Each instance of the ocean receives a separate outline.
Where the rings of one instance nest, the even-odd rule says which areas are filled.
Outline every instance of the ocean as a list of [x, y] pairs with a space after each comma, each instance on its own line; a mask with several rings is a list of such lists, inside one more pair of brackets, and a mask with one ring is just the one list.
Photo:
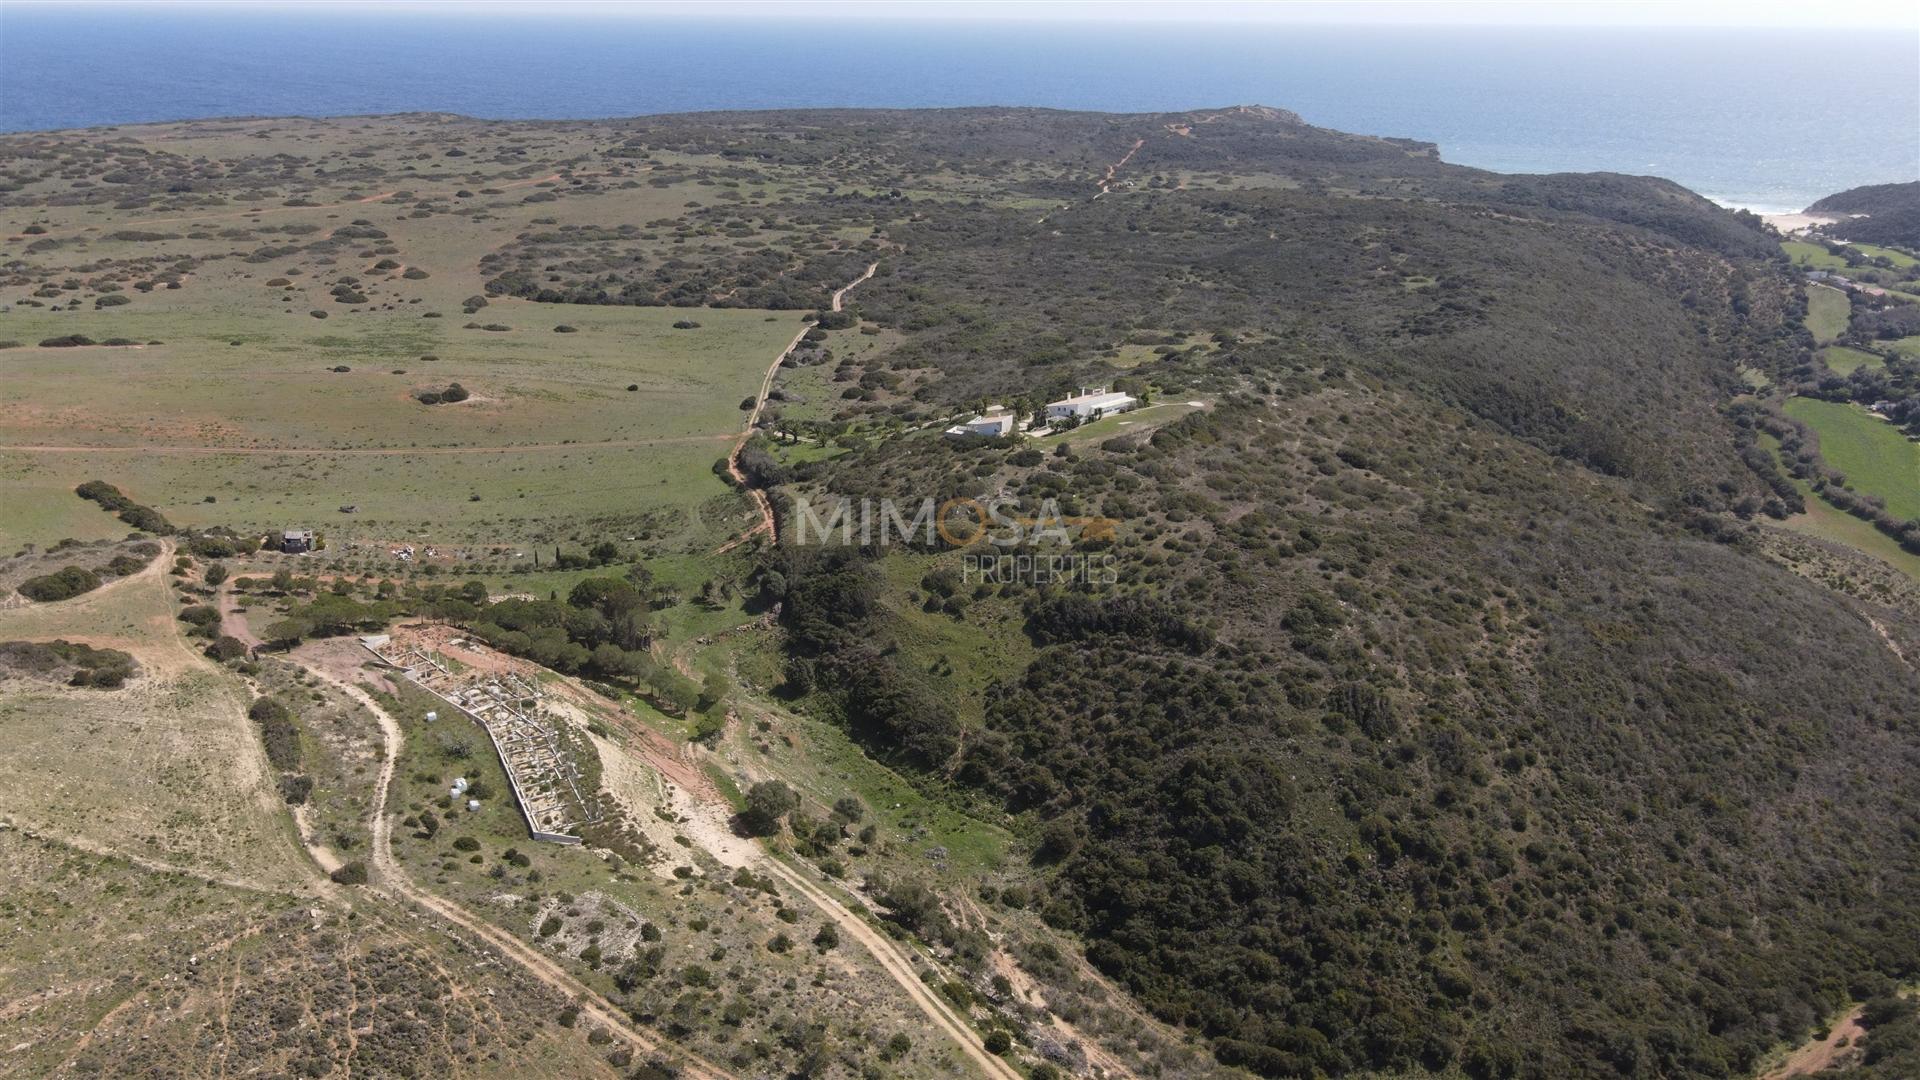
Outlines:
[[1848, 186], [1920, 178], [1920, 34], [1912, 31], [1487, 29], [949, 23], [855, 19], [781, 20], [397, 12], [38, 7], [0, 4], [0, 131], [46, 130], [218, 116], [335, 115], [437, 110], [491, 118], [596, 118], [708, 109], [1018, 105], [1113, 111], [1169, 111], [1255, 102], [1289, 109], [1326, 128], [1434, 141], [1447, 161], [1506, 172], [1608, 171], [1665, 176], [1725, 205], [1788, 212]]

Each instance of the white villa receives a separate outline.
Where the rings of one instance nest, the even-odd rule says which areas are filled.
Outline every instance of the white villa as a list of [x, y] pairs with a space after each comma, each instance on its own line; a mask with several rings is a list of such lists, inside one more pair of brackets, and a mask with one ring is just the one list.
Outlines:
[[1051, 420], [1071, 416], [1083, 420], [1090, 420], [1127, 411], [1138, 406], [1137, 399], [1126, 393], [1112, 391], [1108, 386], [1083, 387], [1077, 395], [1058, 401], [1048, 403], [1045, 408], [1047, 418]]
[[947, 428], [944, 434], [950, 438], [991, 438], [1008, 436], [1016, 429], [1017, 416], [1000, 405], [988, 406], [987, 411], [961, 424]]

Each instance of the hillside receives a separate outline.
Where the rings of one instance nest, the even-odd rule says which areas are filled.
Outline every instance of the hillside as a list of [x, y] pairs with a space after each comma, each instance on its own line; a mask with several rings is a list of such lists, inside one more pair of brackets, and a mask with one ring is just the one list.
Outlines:
[[1920, 180], [1903, 183], [1862, 186], [1828, 196], [1807, 208], [1807, 212], [1848, 215], [1848, 219], [1820, 227], [1821, 233], [1845, 240], [1879, 244], [1892, 244], [1910, 247], [1920, 246]]
[[[0, 807], [34, 835], [0, 854], [32, 873], [103, 851], [92, 889], [178, 903], [148, 872], [218, 873], [234, 891], [139, 962], [140, 994], [114, 994], [78, 958], [0, 979], [37, 1003], [0, 1021], [41, 1072], [99, 1060], [51, 1003], [70, 991], [143, 1017], [170, 953], [284, 924], [287, 894], [326, 912], [267, 952], [249, 978], [322, 976], [358, 994], [362, 956], [406, 969], [377, 985], [440, 1000], [423, 1021], [317, 1000], [299, 1047], [255, 1023], [229, 1038], [287, 1068], [354, 1068], [357, 1038], [396, 1071], [723, 1076], [1751, 1077], [1842, 1011], [1867, 1004], [1898, 1046], [1893, 989], [1920, 976], [1920, 601], [1895, 568], [1812, 539], [1803, 510], [1840, 484], [1753, 386], [1861, 401], [1912, 395], [1901, 297], [1855, 298], [1824, 335], [1870, 357], [1843, 379], [1822, 366], [1802, 278], [1761, 223], [1652, 177], [1496, 174], [1446, 164], [1431, 144], [1322, 130], [1277, 107], [1129, 115], [1004, 108], [692, 114], [594, 122], [498, 123], [444, 115], [228, 121], [0, 137], [0, 455], [7, 582], [105, 565], [133, 526], [171, 545], [151, 568], [66, 600], [7, 599], [0, 638], [124, 649], [144, 665], [120, 691], [0, 680], [0, 714], [49, 762]], [[423, 686], [524, 678], [504, 700], [549, 717], [577, 845], [537, 842], [509, 798], [463, 810], [452, 777], [511, 787], [491, 744]], [[1020, 416], [1096, 385], [1132, 394], [1139, 409], [996, 440], [941, 435], [992, 403]], [[837, 502], [946, 507], [911, 543], [802, 529]], [[470, 946], [515, 979], [483, 1016], [437, 959]], [[439, 659], [404, 673], [357, 642], [379, 632]], [[191, 825], [217, 813], [260, 842], [200, 851]], [[195, 1052], [179, 1027], [139, 1061], [160, 1074]], [[151, 807], [117, 799], [121, 775], [165, 779]], [[217, 744], [249, 768], [224, 787], [197, 747]], [[288, 528], [316, 530], [311, 553], [264, 551]], [[982, 568], [976, 528], [1019, 535]], [[60, 925], [76, 937], [107, 903], [88, 899]], [[370, 930], [349, 950], [334, 928], [352, 913]]]
[[[895, 601], [882, 585], [828, 587], [805, 552], [778, 563], [801, 656], [794, 679], [884, 753], [989, 793], [1035, 827], [1048, 870], [1047, 917], [1089, 937], [1089, 956], [1159, 1011], [1212, 1034], [1222, 1060], [1272, 1075], [1463, 1066], [1470, 1075], [1739, 1074], [1819, 1018], [1850, 979], [1906, 976], [1915, 909], [1884, 900], [1913, 870], [1903, 801], [1835, 802], [1842, 790], [1913, 790], [1913, 670], [1847, 604], [1756, 559], [1746, 518], [1770, 495], [1739, 459], [1740, 430], [1720, 413], [1738, 356], [1788, 357], [1791, 296], [1753, 225], [1654, 182], [1602, 177], [1489, 178], [1365, 140], [1294, 156], [1264, 119], [1232, 115], [1170, 134], [1142, 121], [1129, 190], [1027, 221], [955, 207], [891, 234], [908, 248], [860, 299], [862, 316], [905, 333], [895, 371], [917, 371], [913, 400], [993, 400], [1114, 377], [1215, 407], [1152, 430], [1045, 453], [911, 441], [791, 471], [803, 491], [1014, 499], [1120, 521], [1114, 589], [1036, 588], [930, 577]], [[902, 615], [922, 603], [966, 624], [1023, 626], [1041, 652], [1026, 666], [947, 677]], [[1261, 172], [1286, 183], [1197, 187], [1189, 162]], [[1135, 336], [1184, 344], [1121, 370], [1101, 358]], [[971, 684], [983, 691], [977, 718], [943, 703]]]

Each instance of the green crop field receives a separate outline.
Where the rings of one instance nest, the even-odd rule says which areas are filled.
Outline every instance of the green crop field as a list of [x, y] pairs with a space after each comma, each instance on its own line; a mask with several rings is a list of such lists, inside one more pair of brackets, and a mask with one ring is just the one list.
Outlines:
[[1789, 401], [1784, 409], [1789, 416], [1811, 426], [1819, 436], [1821, 454], [1830, 467], [1843, 473], [1854, 490], [1884, 498], [1889, 512], [1902, 519], [1920, 518], [1920, 446], [1904, 437], [1899, 430], [1860, 407], [1801, 397]]
[[1826, 344], [1832, 342], [1845, 332], [1850, 318], [1851, 304], [1845, 293], [1831, 287], [1813, 285], [1807, 288], [1808, 309], [1806, 324], [1818, 344]]
[[1862, 367], [1873, 369], [1882, 369], [1885, 365], [1885, 360], [1876, 354], [1843, 346], [1831, 346], [1821, 352], [1822, 358], [1829, 368], [1840, 375], [1848, 374]]

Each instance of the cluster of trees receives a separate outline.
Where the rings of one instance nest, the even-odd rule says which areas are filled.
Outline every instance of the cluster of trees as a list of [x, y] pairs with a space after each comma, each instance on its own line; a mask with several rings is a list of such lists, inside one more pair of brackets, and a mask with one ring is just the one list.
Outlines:
[[280, 773], [277, 786], [286, 802], [297, 806], [305, 802], [313, 786], [312, 778], [299, 772], [303, 761], [302, 735], [293, 713], [281, 700], [271, 696], [263, 696], [253, 701], [248, 714], [258, 730], [271, 767]]
[[64, 676], [71, 686], [104, 689], [118, 689], [138, 671], [138, 665], [131, 655], [119, 650], [98, 648], [84, 644], [58, 639], [48, 642], [12, 641], [0, 643], [0, 669], [31, 673], [43, 677]]
[[100, 586], [101, 580], [98, 574], [83, 567], [71, 565], [51, 573], [28, 578], [17, 587], [19, 593], [32, 600], [43, 602], [53, 602], [67, 599], [92, 591]]
[[1894, 987], [1886, 986], [1864, 1005], [1860, 1020], [1867, 1033], [1862, 1042], [1864, 1046], [1859, 1068], [1853, 1074], [1853, 1080], [1895, 1080], [1920, 1074], [1920, 1000], [1902, 994]]
[[96, 502], [101, 508], [115, 513], [120, 520], [137, 529], [158, 535], [170, 535], [175, 529], [163, 515], [149, 507], [134, 502], [109, 483], [98, 480], [82, 483], [75, 491], [81, 498]]
[[284, 618], [266, 626], [261, 635], [270, 644], [280, 647], [290, 647], [308, 636], [329, 637], [377, 629], [386, 625], [407, 610], [407, 605], [398, 599], [379, 599], [364, 601], [342, 592], [322, 592], [307, 601], [290, 605]]
[[[184, 548], [195, 557], [211, 560], [230, 558], [253, 553], [260, 549], [262, 540], [257, 536], [243, 536], [226, 527], [214, 527], [183, 537], [181, 542]], [[209, 584], [218, 585], [219, 581], [210, 580]]]
[[883, 583], [876, 569], [857, 552], [843, 549], [782, 549], [772, 556], [760, 579], [764, 592], [782, 603], [782, 618], [790, 634], [785, 691], [796, 696], [818, 691], [840, 714], [853, 734], [882, 757], [929, 769], [944, 765], [959, 748], [960, 727], [951, 705], [924, 673], [903, 663], [897, 651], [886, 645], [876, 606]]
[[700, 684], [654, 658], [648, 648], [657, 629], [651, 614], [651, 582], [643, 567], [634, 566], [626, 577], [592, 577], [577, 582], [564, 601], [508, 598], [467, 613], [450, 612], [442, 605], [441, 614], [458, 617], [469, 630], [495, 647], [565, 673], [582, 674], [642, 692], [669, 711], [713, 713], [724, 696], [724, 682], [715, 678]]

